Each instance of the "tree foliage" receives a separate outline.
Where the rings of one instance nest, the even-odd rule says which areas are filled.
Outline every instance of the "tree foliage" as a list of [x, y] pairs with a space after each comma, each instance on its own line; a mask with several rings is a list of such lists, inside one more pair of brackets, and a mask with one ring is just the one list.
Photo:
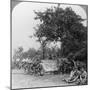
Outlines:
[[18, 47], [18, 49], [14, 51], [13, 60], [16, 61], [16, 59], [20, 59], [21, 60], [22, 59], [23, 47]]
[[33, 48], [29, 48], [27, 51], [23, 52], [22, 56], [24, 59], [29, 58], [27, 59], [32, 59], [35, 55], [36, 57], [36, 53], [37, 51]]
[[[38, 37], [38, 41], [39, 40], [44, 37], [46, 38], [46, 41], [57, 41], [55, 42], [60, 41], [62, 43], [61, 48], [62, 55], [63, 57], [67, 57], [71, 52], [73, 55], [74, 59], [80, 59], [84, 60], [86, 59], [87, 55], [87, 27], [86, 27], [81, 23], [85, 20], [81, 18], [81, 16], [76, 14], [72, 9], [73, 8], [68, 7], [65, 9], [61, 8], [58, 6], [53, 8], [48, 8], [44, 11], [43, 12], [39, 11], [37, 12], [35, 11], [36, 16], [35, 19], [35, 20], [39, 19], [41, 22], [42, 23], [38, 24], [36, 31], [35, 36]], [[84, 57], [85, 59], [83, 59]]]

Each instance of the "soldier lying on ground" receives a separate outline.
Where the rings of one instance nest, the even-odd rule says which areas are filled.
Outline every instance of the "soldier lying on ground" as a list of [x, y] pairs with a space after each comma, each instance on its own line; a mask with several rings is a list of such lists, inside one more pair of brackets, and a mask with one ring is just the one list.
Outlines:
[[70, 74], [70, 77], [68, 79], [64, 79], [62, 80], [68, 83], [72, 83], [76, 81], [80, 76], [80, 71], [76, 68], [72, 70]]

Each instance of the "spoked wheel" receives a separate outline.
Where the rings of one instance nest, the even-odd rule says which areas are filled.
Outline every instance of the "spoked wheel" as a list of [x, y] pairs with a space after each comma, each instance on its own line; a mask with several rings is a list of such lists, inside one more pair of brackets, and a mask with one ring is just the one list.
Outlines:
[[40, 76], [43, 76], [45, 74], [45, 70], [44, 70], [42, 65], [40, 65]]

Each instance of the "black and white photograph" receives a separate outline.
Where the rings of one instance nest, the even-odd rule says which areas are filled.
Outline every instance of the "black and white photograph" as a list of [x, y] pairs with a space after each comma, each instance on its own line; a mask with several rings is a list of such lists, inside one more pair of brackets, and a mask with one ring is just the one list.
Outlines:
[[88, 5], [77, 4], [67, 3], [44, 2], [35, 1], [17, 0], [11, 0], [11, 6], [10, 10], [11, 16], [11, 25], [10, 23], [11, 29], [11, 89], [24, 89], [39, 88], [52, 87], [56, 87], [75, 86], [88, 85]]

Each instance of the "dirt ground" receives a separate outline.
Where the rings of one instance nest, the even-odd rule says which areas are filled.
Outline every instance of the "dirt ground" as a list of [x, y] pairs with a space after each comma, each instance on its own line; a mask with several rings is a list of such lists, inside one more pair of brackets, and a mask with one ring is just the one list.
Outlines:
[[67, 78], [70, 76], [68, 75], [59, 75], [61, 74], [57, 75], [51, 75], [37, 76], [29, 75], [25, 74], [23, 70], [14, 70], [16, 69], [12, 70], [12, 89], [23, 88], [29, 88], [42, 87], [57, 86], [64, 86], [69, 85], [73, 85], [75, 84], [70, 84], [66, 83], [63, 81], [62, 80], [62, 79]]

